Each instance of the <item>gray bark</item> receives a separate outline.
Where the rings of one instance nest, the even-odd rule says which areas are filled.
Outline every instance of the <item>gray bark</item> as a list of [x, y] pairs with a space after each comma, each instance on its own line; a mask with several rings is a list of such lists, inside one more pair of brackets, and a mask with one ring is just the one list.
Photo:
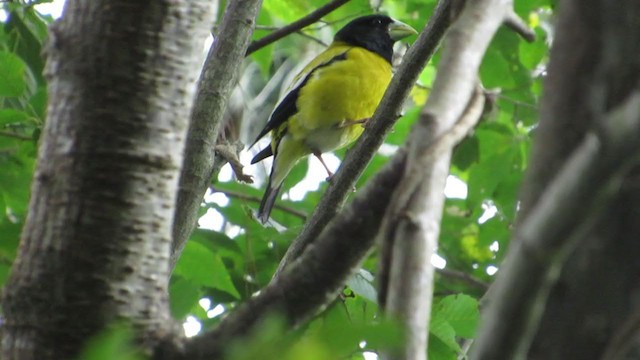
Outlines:
[[238, 74], [253, 32], [256, 18], [261, 7], [262, 0], [237, 0], [229, 2], [218, 34], [210, 50], [200, 77], [197, 94], [188, 132], [184, 163], [180, 177], [180, 184], [173, 227], [173, 239], [171, 255], [171, 263], [174, 267], [185, 244], [198, 221], [200, 206], [205, 193], [210, 184], [215, 167], [221, 165], [215, 155], [215, 149], [230, 94], [236, 85]]
[[[640, 302], [637, 295], [640, 291], [640, 242], [640, 181], [640, 167], [636, 166], [623, 177], [612, 191], [610, 204], [602, 204], [602, 215], [593, 221], [587, 234], [579, 240], [579, 245], [570, 253], [557, 282], [551, 291], [528, 357], [532, 359], [616, 359], [637, 358], [640, 334], [637, 319]], [[583, 136], [589, 126], [599, 132], [599, 128], [607, 125], [606, 114], [628, 100], [632, 94], [640, 89], [640, 2], [629, 0], [613, 3], [603, 0], [576, 1], [568, 0], [562, 4], [557, 43], [552, 53], [553, 63], [549, 69], [550, 77], [547, 83], [547, 99], [544, 105], [537, 145], [531, 164], [531, 176], [524, 186], [523, 213], [529, 211], [557, 168], [576, 145], [575, 139]], [[640, 154], [637, 146], [635, 151], [625, 152], [620, 160], [637, 159]], [[636, 108], [634, 118], [640, 118], [640, 109]]]
[[457, 19], [453, 24], [446, 37], [444, 50], [432, 91], [418, 121], [414, 126], [407, 143], [408, 155], [407, 166], [400, 183], [393, 195], [379, 234], [382, 244], [379, 302], [389, 316], [400, 320], [405, 328], [406, 338], [401, 354], [385, 356], [391, 359], [426, 359], [429, 324], [433, 291], [434, 270], [430, 261], [437, 245], [444, 201], [444, 185], [449, 172], [451, 154], [454, 146], [472, 128], [482, 113], [484, 99], [480, 89], [474, 89], [477, 82], [477, 72], [484, 53], [495, 33], [512, 8], [508, 0], [468, 2]]
[[512, 245], [492, 289], [473, 359], [624, 359], [636, 345], [639, 333], [637, 319], [640, 270], [637, 259], [640, 252], [638, 219], [640, 215], [640, 189], [637, 185], [640, 150], [640, 34], [640, 4], [632, 0], [623, 1], [613, 4], [604, 0], [567, 0], [561, 3], [557, 35], [552, 49], [540, 119], [531, 162], [521, 195], [521, 207]]
[[128, 319], [139, 332], [142, 346], [149, 351], [173, 330], [167, 303], [171, 226], [187, 126], [203, 44], [213, 17], [212, 4], [206, 0], [143, 1], [139, 2], [107, 0], [81, 1], [69, 0], [62, 19], [51, 28], [46, 73], [49, 83], [49, 108], [32, 187], [32, 197], [18, 255], [4, 293], [3, 310], [6, 317], [2, 337], [2, 359], [67, 359], [75, 357], [86, 341], [116, 319]]

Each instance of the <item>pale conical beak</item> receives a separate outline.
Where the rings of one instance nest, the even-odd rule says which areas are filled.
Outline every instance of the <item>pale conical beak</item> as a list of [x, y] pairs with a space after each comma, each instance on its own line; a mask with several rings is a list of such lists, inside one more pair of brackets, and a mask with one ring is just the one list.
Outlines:
[[394, 21], [389, 25], [388, 30], [390, 36], [393, 41], [397, 41], [404, 38], [409, 36], [419, 34], [416, 30], [410, 26], [402, 22], [396, 20], [392, 20]]

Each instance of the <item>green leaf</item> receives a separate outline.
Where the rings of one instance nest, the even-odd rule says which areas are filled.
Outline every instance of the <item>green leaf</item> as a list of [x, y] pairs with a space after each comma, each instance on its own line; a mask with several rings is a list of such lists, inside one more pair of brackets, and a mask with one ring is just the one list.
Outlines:
[[240, 295], [235, 287], [225, 266], [220, 257], [205, 246], [196, 242], [188, 242], [174, 271], [178, 275], [199, 285], [211, 287], [224, 291], [239, 299]]
[[477, 137], [468, 137], [463, 140], [455, 149], [453, 155], [452, 162], [459, 170], [464, 171], [469, 168], [473, 164], [479, 162], [479, 143]]
[[42, 74], [44, 67], [44, 60], [42, 54], [42, 45], [47, 35], [48, 29], [48, 19], [46, 19], [31, 7], [24, 7], [11, 12], [8, 20], [6, 24], [6, 29], [10, 34], [11, 41], [9, 45], [19, 57], [23, 59], [28, 66], [31, 74], [35, 79], [39, 86], [45, 86], [46, 82]]
[[510, 234], [509, 229], [509, 223], [504, 221], [496, 216], [479, 225], [479, 244], [486, 247], [491, 245], [494, 241], [498, 241], [500, 244], [504, 244], [508, 238]]
[[13, 214], [22, 217], [26, 212], [27, 207], [30, 194], [30, 187], [35, 161], [35, 142], [16, 140], [8, 138], [0, 137], [0, 148], [9, 148], [13, 150], [7, 157], [0, 156], [0, 169], [2, 169], [2, 176], [0, 176], [0, 196], [3, 200], [6, 207], [10, 209]]
[[548, 48], [545, 42], [544, 38], [541, 38], [539, 33], [537, 39], [534, 43], [529, 43], [522, 40], [519, 44], [519, 58], [521, 63], [526, 67], [531, 70], [535, 69], [545, 56], [548, 52]]
[[4, 51], [0, 51], [0, 96], [11, 97], [17, 97], [23, 94], [26, 88], [25, 75], [25, 64], [19, 57], [12, 53]]
[[433, 316], [430, 325], [430, 333], [439, 340], [451, 350], [458, 352], [462, 350], [456, 341], [456, 333], [452, 325], [447, 322], [443, 317], [439, 316], [437, 312]]
[[29, 104], [33, 110], [34, 114], [40, 121], [40, 123], [44, 123], [46, 116], [46, 111], [48, 96], [47, 90], [45, 86], [40, 86], [32, 96], [29, 100]]
[[511, 75], [510, 62], [506, 59], [502, 53], [492, 46], [488, 48], [487, 52], [486, 52], [481, 65], [480, 70], [481, 79], [484, 86], [488, 88], [510, 88], [515, 87], [516, 82]]
[[[14, 259], [16, 255], [20, 234], [23, 224], [20, 222], [13, 222], [3, 214], [0, 218], [0, 258], [5, 259]], [[6, 209], [0, 207], [3, 213], [6, 213]], [[2, 201], [0, 201], [0, 206], [2, 205]]]
[[29, 119], [29, 115], [22, 111], [15, 109], [7, 108], [5, 109], [0, 109], [0, 128], [5, 125], [14, 124], [20, 124], [25, 122]]
[[433, 360], [457, 360], [457, 351], [453, 350], [446, 344], [437, 337], [431, 334], [429, 338], [428, 349], [428, 359]]
[[134, 347], [134, 333], [130, 326], [122, 325], [117, 325], [109, 328], [89, 340], [77, 359], [80, 360], [109, 360], [113, 359], [126, 360], [141, 360], [145, 359], [141, 351]]
[[180, 276], [174, 277], [171, 282], [169, 290], [170, 300], [170, 307], [172, 315], [176, 319], [184, 319], [197, 304], [202, 295], [202, 293], [199, 286]]
[[440, 300], [435, 308], [434, 319], [435, 323], [444, 322], [449, 324], [454, 331], [456, 335], [465, 338], [474, 338], [479, 321], [479, 316], [478, 301], [472, 297], [464, 294], [457, 294], [448, 296]]
[[213, 231], [204, 229], [198, 229], [194, 231], [191, 240], [196, 241], [206, 246], [212, 250], [217, 252], [222, 250], [226, 253], [242, 254], [242, 252], [237, 242], [224, 234], [217, 231]]
[[470, 170], [470, 174], [468, 184], [468, 197], [467, 199], [469, 206], [473, 208], [479, 205], [483, 200], [491, 198], [498, 184], [506, 178], [512, 169], [513, 151], [490, 156], [483, 161], [473, 166]]

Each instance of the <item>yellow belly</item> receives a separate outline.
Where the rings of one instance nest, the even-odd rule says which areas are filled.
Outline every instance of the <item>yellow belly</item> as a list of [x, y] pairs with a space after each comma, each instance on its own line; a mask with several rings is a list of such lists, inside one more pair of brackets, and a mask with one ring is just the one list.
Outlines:
[[302, 142], [313, 151], [325, 152], [335, 150], [348, 145], [360, 136], [364, 128], [359, 124], [344, 126], [344, 122], [361, 120], [370, 118], [377, 107], [391, 78], [391, 65], [378, 55], [360, 48], [344, 48], [348, 49], [347, 58], [316, 70], [300, 92], [297, 103], [298, 113], [289, 120], [289, 131], [293, 138]]

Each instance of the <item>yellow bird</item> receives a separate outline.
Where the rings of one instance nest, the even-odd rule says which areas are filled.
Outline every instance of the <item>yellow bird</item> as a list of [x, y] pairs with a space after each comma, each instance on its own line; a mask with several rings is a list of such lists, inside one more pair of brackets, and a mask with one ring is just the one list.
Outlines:
[[328, 48], [317, 56], [295, 77], [286, 94], [276, 106], [266, 125], [257, 137], [254, 143], [271, 131], [272, 138], [271, 145], [258, 153], [252, 160], [252, 165], [274, 154], [274, 159], [266, 191], [262, 199], [257, 216], [263, 224], [267, 221], [284, 179], [299, 160], [310, 154], [315, 155], [324, 166], [328, 174], [332, 175], [320, 154], [341, 148], [355, 141], [364, 130], [363, 125], [374, 113], [392, 77], [393, 44], [398, 40], [417, 33], [412, 27], [384, 15], [371, 15], [354, 19], [335, 34], [334, 40]]

